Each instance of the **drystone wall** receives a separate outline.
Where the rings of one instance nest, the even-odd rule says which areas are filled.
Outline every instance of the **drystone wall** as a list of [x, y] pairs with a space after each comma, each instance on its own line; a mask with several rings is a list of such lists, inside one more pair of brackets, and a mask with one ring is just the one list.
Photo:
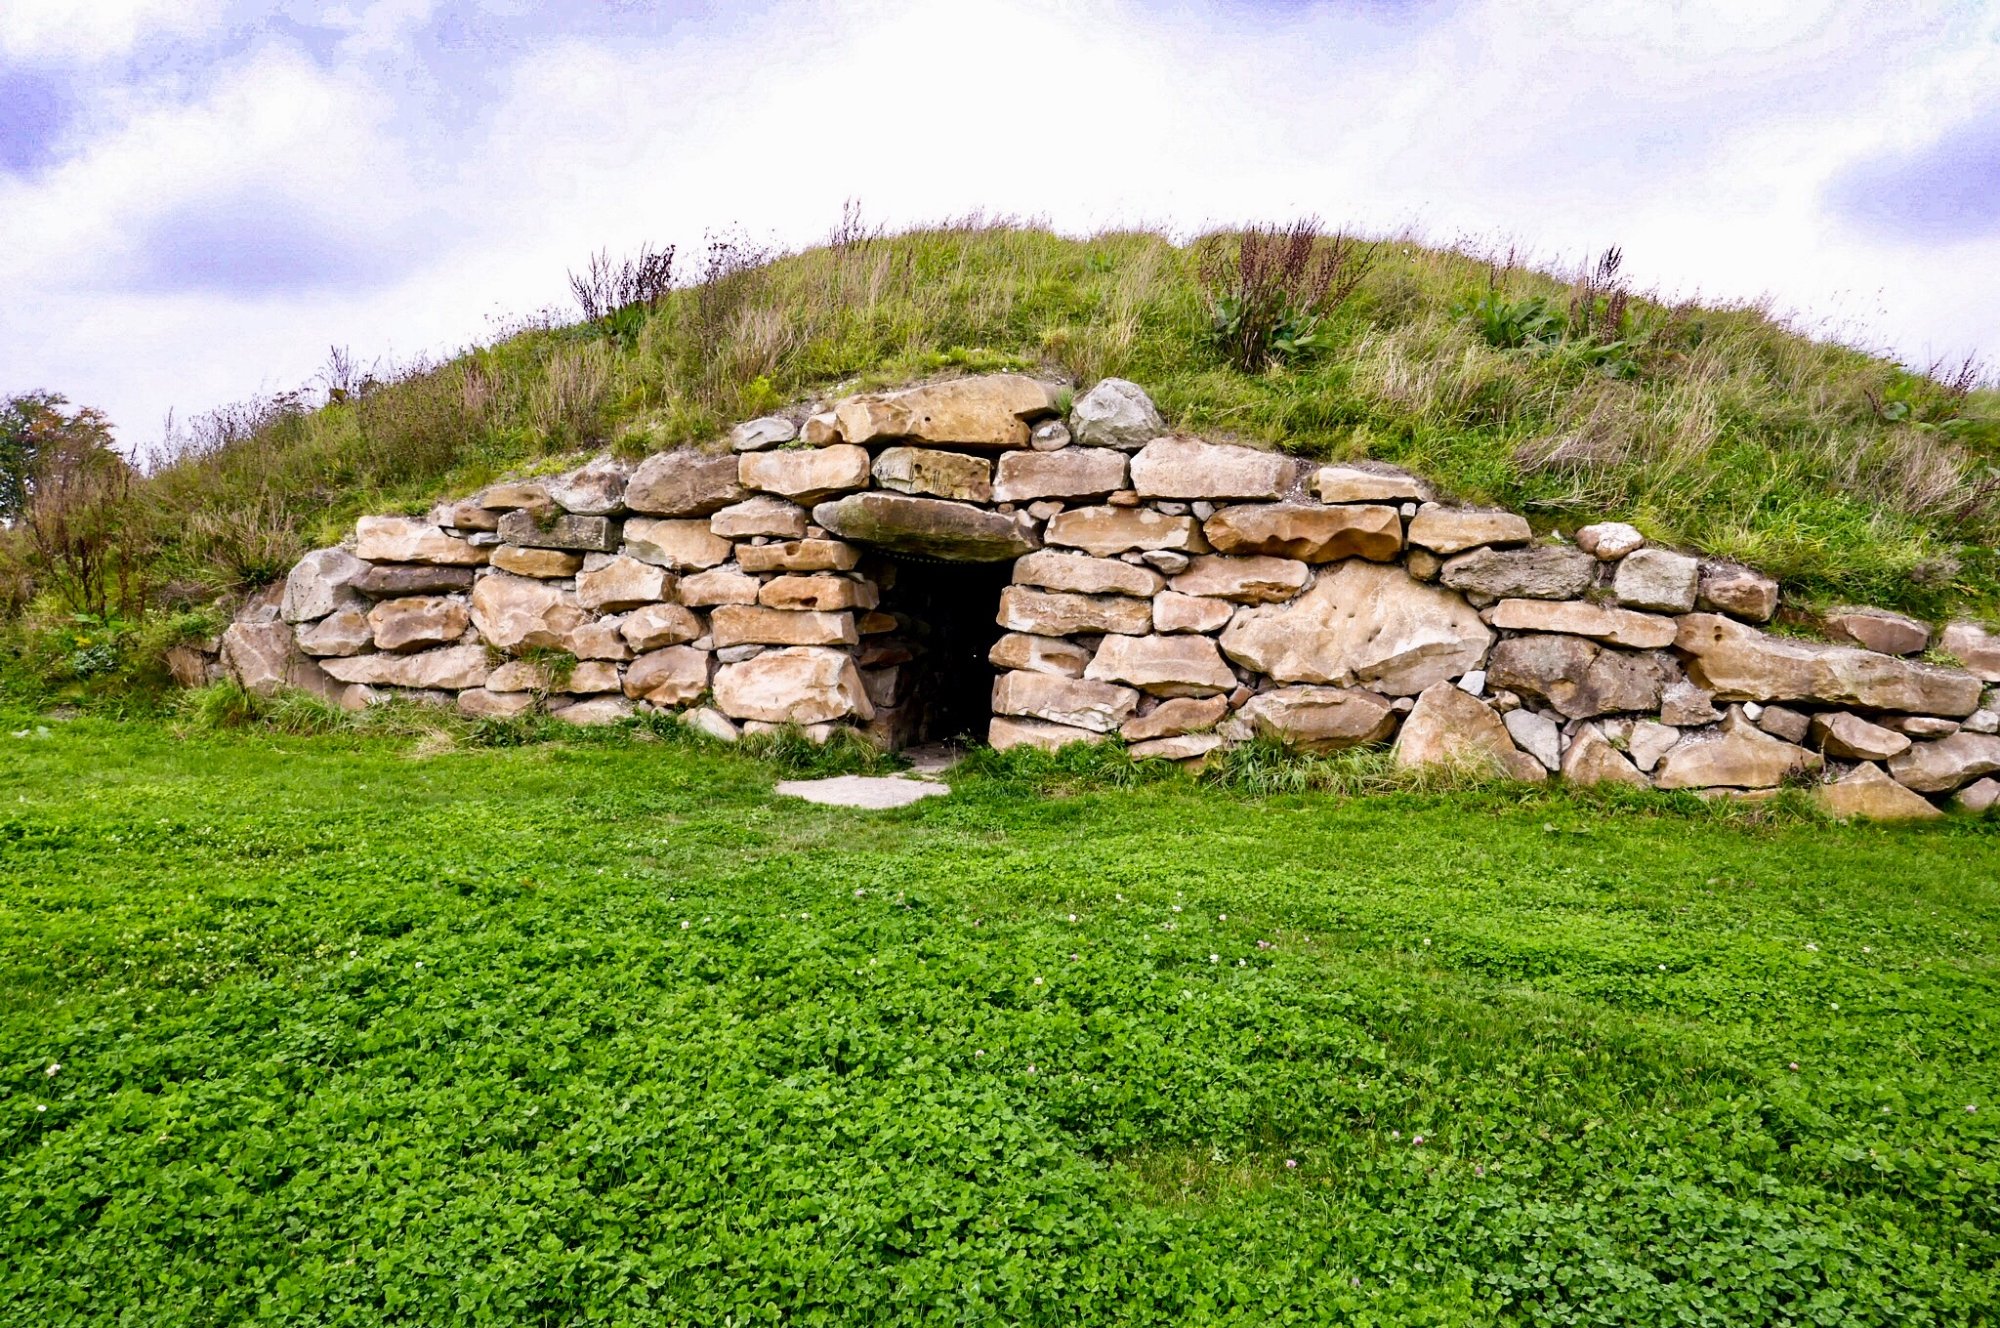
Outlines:
[[[1538, 539], [1521, 515], [1438, 504], [1419, 478], [1370, 465], [1318, 465], [1269, 451], [1171, 434], [1139, 386], [1102, 380], [1060, 416], [1051, 385], [1020, 375], [985, 375], [869, 395], [740, 425], [717, 448], [667, 451], [634, 464], [604, 457], [557, 476], [496, 484], [421, 517], [367, 516], [343, 546], [314, 551], [223, 634], [221, 666], [251, 689], [301, 687], [355, 708], [398, 694], [433, 700], [479, 718], [546, 711], [577, 723], [610, 722], [643, 707], [672, 711], [718, 737], [794, 724], [819, 737], [848, 725], [888, 748], [942, 736], [947, 691], [977, 685], [985, 735], [995, 747], [1122, 739], [1136, 756], [1190, 761], [1261, 735], [1315, 751], [1392, 743], [1398, 763], [1488, 761], [1513, 777], [1747, 793], [1805, 781], [1834, 813], [1886, 817], [1934, 816], [1945, 799], [1982, 809], [1998, 797], [2000, 639], [1973, 623], [1950, 624], [1940, 642], [1965, 668], [1911, 659], [1934, 644], [1928, 625], [1871, 608], [1828, 615], [1823, 642], [1768, 633], [1780, 587], [1748, 568], [1707, 563], [1611, 522]], [[986, 628], [970, 664], [941, 625], [969, 609]]]

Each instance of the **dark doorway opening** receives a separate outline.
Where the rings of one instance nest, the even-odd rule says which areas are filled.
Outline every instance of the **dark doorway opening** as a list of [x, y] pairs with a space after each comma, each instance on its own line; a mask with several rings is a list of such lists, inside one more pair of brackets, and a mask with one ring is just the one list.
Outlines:
[[888, 558], [882, 576], [881, 610], [896, 617], [895, 633], [867, 641], [863, 655], [871, 692], [881, 713], [873, 729], [893, 747], [961, 740], [985, 741], [988, 732], [995, 670], [987, 657], [1001, 633], [996, 621], [1001, 591], [1011, 582], [1012, 561], [990, 563], [946, 562], [900, 555]]

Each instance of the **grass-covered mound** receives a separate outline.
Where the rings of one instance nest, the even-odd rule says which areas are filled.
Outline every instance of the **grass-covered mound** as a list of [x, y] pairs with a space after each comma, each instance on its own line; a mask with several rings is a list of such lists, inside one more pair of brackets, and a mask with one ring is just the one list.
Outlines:
[[1995, 1026], [2000, 856], [1990, 821], [1897, 831], [1725, 813], [1653, 796], [1609, 818], [1597, 802], [1537, 791], [1247, 801], [1174, 777], [1124, 788], [1026, 778], [997, 759], [910, 811], [861, 815], [771, 797], [772, 766], [687, 745], [598, 738], [497, 750], [367, 737], [174, 736], [156, 727], [12, 716], [0, 728], [0, 1321], [29, 1323], [770, 1323], [1972, 1324], [2000, 1311], [2000, 1033]]

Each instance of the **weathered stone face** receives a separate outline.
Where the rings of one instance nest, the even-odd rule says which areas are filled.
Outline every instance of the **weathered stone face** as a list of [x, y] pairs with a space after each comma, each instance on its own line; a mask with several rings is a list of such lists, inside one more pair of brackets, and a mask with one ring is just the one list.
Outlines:
[[1399, 568], [1349, 560], [1322, 574], [1316, 585], [1289, 605], [1241, 610], [1222, 634], [1221, 645], [1231, 660], [1281, 681], [1365, 686], [1390, 695], [1412, 695], [1481, 666], [1494, 635], [1458, 595], [1414, 581]]
[[1645, 546], [1647, 542], [1642, 533], [1629, 524], [1617, 522], [1604, 522], [1580, 527], [1575, 534], [1575, 542], [1580, 549], [1603, 562], [1614, 562]]
[[766, 416], [741, 423], [733, 427], [727, 436], [727, 441], [732, 450], [737, 452], [764, 450], [793, 441], [799, 433], [791, 421], [781, 416]]
[[1211, 633], [1219, 630], [1229, 622], [1237, 606], [1226, 600], [1201, 596], [1192, 596], [1168, 589], [1153, 597], [1154, 630], [1163, 633]]
[[1584, 725], [1575, 735], [1563, 757], [1560, 768], [1565, 780], [1580, 787], [1609, 783], [1641, 788], [1651, 787], [1649, 782], [1623, 754], [1619, 753], [1594, 725]]
[[1762, 732], [1736, 712], [1715, 732], [1690, 735], [1665, 755], [1657, 767], [1654, 783], [1660, 789], [1729, 788], [1770, 788], [1795, 775], [1819, 769], [1821, 758], [1805, 749]]
[[1525, 544], [1533, 534], [1526, 519], [1512, 513], [1463, 510], [1437, 507], [1420, 511], [1410, 522], [1407, 535], [1408, 544], [1440, 554], [1449, 555], [1479, 546]]
[[[559, 648], [566, 634], [584, 622], [587, 616], [573, 593], [540, 581], [498, 574], [484, 576], [474, 587], [471, 600], [471, 621], [485, 641], [505, 651], [534, 647]], [[357, 677], [346, 681], [365, 681]]]
[[596, 619], [576, 627], [564, 636], [562, 648], [582, 660], [596, 660], [621, 661], [631, 658], [632, 652], [622, 634], [623, 618], [614, 616]]
[[1113, 450], [1084, 448], [1065, 448], [1055, 451], [1010, 452], [1000, 457], [992, 496], [995, 501], [1015, 503], [1054, 498], [1070, 500], [1100, 498], [1127, 486], [1128, 472], [1127, 458]]
[[1535, 547], [1508, 549], [1482, 548], [1450, 558], [1444, 563], [1440, 578], [1444, 585], [1465, 592], [1508, 598], [1566, 600], [1582, 594], [1595, 577], [1596, 561], [1576, 548], [1544, 545]]
[[1199, 636], [1133, 636], [1111, 635], [1104, 638], [1084, 675], [1088, 679], [1128, 684], [1154, 695], [1169, 697], [1201, 697], [1232, 691], [1238, 682], [1211, 639]]
[[532, 692], [496, 692], [481, 687], [458, 692], [456, 703], [458, 711], [467, 718], [475, 720], [513, 718], [533, 711], [538, 701]]
[[356, 558], [371, 562], [423, 563], [457, 566], [477, 566], [487, 562], [487, 552], [429, 522], [410, 518], [383, 516], [364, 516], [357, 523]]
[[1520, 749], [1536, 759], [1547, 770], [1554, 771], [1559, 767], [1562, 750], [1562, 733], [1557, 723], [1545, 715], [1524, 707], [1503, 713], [1502, 720], [1510, 736]]
[[839, 650], [816, 647], [793, 647], [765, 651], [750, 660], [718, 667], [714, 680], [715, 707], [731, 719], [778, 723], [817, 724], [851, 717], [872, 718], [874, 712], [853, 659]]
[[476, 494], [472, 500], [482, 507], [500, 512], [544, 505], [550, 501], [547, 486], [539, 481], [503, 481], [490, 486]]
[[1612, 649], [1582, 638], [1552, 635], [1513, 637], [1494, 646], [1487, 668], [1488, 684], [1541, 700], [1569, 718], [1586, 718], [1602, 714], [1658, 710], [1664, 689], [1680, 676], [1672, 657], [1662, 652], [1629, 652]]
[[306, 553], [293, 568], [286, 579], [281, 610], [282, 621], [295, 624], [323, 618], [341, 609], [366, 608], [351, 584], [369, 570], [368, 564], [341, 548], [325, 548]]
[[685, 576], [681, 579], [677, 588], [677, 598], [684, 604], [692, 606], [710, 606], [724, 604], [755, 604], [762, 590], [760, 581], [736, 568], [724, 566]]
[[1869, 761], [1886, 760], [1899, 754], [1912, 744], [1907, 736], [1871, 723], [1851, 714], [1836, 712], [1812, 716], [1809, 731], [1813, 744], [1826, 754], [1837, 758]]
[[739, 481], [738, 458], [730, 454], [707, 454], [691, 449], [679, 449], [647, 457], [633, 473], [623, 496], [625, 506], [635, 512], [659, 516], [691, 517], [708, 515], [746, 499], [748, 492]]
[[870, 457], [865, 448], [851, 444], [836, 444], [813, 450], [791, 449], [767, 453], [745, 453], [738, 457], [739, 479], [744, 488], [768, 492], [807, 505], [847, 492], [866, 488], [870, 481]]
[[860, 552], [854, 546], [835, 540], [809, 538], [759, 546], [739, 545], [736, 551], [737, 561], [745, 573], [841, 571], [851, 570], [859, 564]]
[[417, 564], [371, 564], [351, 582], [351, 588], [370, 599], [398, 598], [414, 595], [460, 593], [470, 591], [475, 573], [472, 567]]
[[643, 652], [693, 641], [702, 636], [702, 626], [698, 617], [682, 605], [665, 603], [645, 605], [625, 615], [619, 625], [619, 633], [632, 651]]
[[1086, 679], [1074, 679], [1037, 671], [1010, 671], [999, 675], [994, 684], [992, 707], [995, 714], [1034, 718], [1102, 734], [1113, 732], [1134, 713], [1140, 695], [1130, 687]]
[[1009, 631], [1041, 636], [1064, 636], [1100, 633], [1139, 635], [1151, 630], [1151, 601], [1115, 595], [1092, 596], [1062, 592], [1048, 592], [1012, 585], [1001, 592], [997, 623]]
[[1946, 626], [1940, 645], [1944, 651], [1959, 658], [1970, 673], [1986, 682], [2000, 682], [2000, 633], [1993, 633], [1976, 623], [1960, 621]]
[[544, 509], [524, 509], [508, 512], [501, 517], [497, 532], [504, 543], [526, 548], [556, 549], [583, 552], [610, 552], [617, 546], [620, 527], [618, 523], [604, 516], [552, 515]]
[[1209, 729], [1222, 720], [1228, 712], [1228, 699], [1218, 695], [1205, 698], [1173, 698], [1161, 701], [1149, 712], [1126, 721], [1120, 728], [1120, 736], [1128, 742], [1140, 742], [1178, 736]]
[[1006, 450], [1028, 446], [1030, 421], [1053, 412], [1047, 388], [1036, 380], [1019, 375], [997, 374], [951, 380], [898, 391], [860, 395], [839, 401], [833, 409], [841, 434], [850, 445], [886, 440], [904, 440]]
[[313, 623], [297, 628], [298, 645], [303, 652], [312, 656], [347, 656], [359, 653], [373, 645], [373, 636], [368, 614], [357, 608], [345, 608]]
[[613, 515], [624, 511], [626, 492], [633, 470], [626, 463], [612, 458], [599, 458], [545, 482], [550, 500], [566, 511], [580, 515]]
[[1676, 622], [1671, 618], [1580, 601], [1563, 602], [1529, 599], [1506, 599], [1481, 614], [1492, 627], [1510, 631], [1557, 633], [1588, 637], [1611, 645], [1641, 649], [1660, 649], [1672, 645], [1678, 630]]
[[599, 568], [578, 574], [575, 588], [578, 601], [583, 607], [602, 612], [617, 612], [670, 598], [677, 579], [658, 566], [627, 556], [617, 556]]
[[1399, 769], [1413, 769], [1431, 766], [1489, 768], [1496, 774], [1524, 782], [1544, 782], [1548, 773], [1538, 761], [1516, 748], [1499, 715], [1486, 704], [1450, 683], [1441, 682], [1425, 687], [1400, 731], [1394, 750], [1394, 761]]
[[1699, 564], [1695, 559], [1669, 550], [1647, 547], [1632, 552], [1618, 564], [1613, 583], [1613, 595], [1621, 604], [1631, 608], [1672, 613], [1686, 613], [1694, 607], [1699, 583]]
[[485, 646], [457, 645], [410, 654], [369, 654], [327, 661], [326, 672], [340, 682], [419, 689], [459, 690], [483, 687], [492, 669]]
[[1276, 557], [1204, 555], [1193, 559], [1190, 568], [1170, 579], [1170, 588], [1182, 594], [1229, 600], [1249, 604], [1275, 603], [1293, 599], [1313, 575], [1305, 563], [1296, 560]]
[[667, 708], [682, 706], [698, 698], [709, 686], [712, 655], [679, 644], [641, 654], [628, 666], [623, 681], [623, 690], [627, 696]]
[[220, 655], [222, 666], [245, 690], [267, 697], [284, 688], [296, 688], [330, 700], [337, 698], [339, 691], [322, 667], [299, 651], [292, 626], [281, 622], [238, 622], [230, 624], [221, 634]]
[[1141, 498], [1221, 500], [1232, 499], [1279, 499], [1293, 484], [1299, 464], [1287, 456], [1245, 447], [1208, 443], [1198, 439], [1169, 437], [1148, 442], [1131, 461], [1131, 485]]
[[735, 547], [731, 542], [712, 533], [709, 520], [700, 518], [634, 518], [627, 521], [624, 530], [624, 551], [629, 558], [678, 571], [696, 571], [720, 565], [732, 557]]
[[1693, 657], [1689, 677], [1722, 699], [1732, 701], [1813, 700], [1824, 704], [1955, 717], [1970, 714], [1978, 705], [1981, 681], [1967, 673], [1851, 648], [1773, 637], [1717, 615], [1696, 613], [1682, 617], [1675, 647]]
[[1316, 686], [1288, 686], [1262, 692], [1251, 698], [1238, 713], [1258, 735], [1276, 739], [1305, 751], [1325, 752], [1384, 741], [1395, 729], [1396, 715], [1387, 699], [1370, 691]]
[[1319, 507], [1293, 502], [1227, 506], [1205, 521], [1204, 532], [1211, 545], [1221, 553], [1278, 556], [1316, 564], [1359, 556], [1374, 561], [1392, 561], [1402, 549], [1402, 521], [1395, 507], [1365, 504]]
[[814, 507], [814, 522], [844, 539], [891, 551], [953, 561], [982, 562], [1006, 561], [1040, 547], [1032, 529], [1005, 515], [965, 504], [872, 491]]
[[584, 660], [575, 664], [556, 690], [565, 695], [593, 695], [621, 691], [621, 682], [619, 671], [615, 663], [599, 660]]
[[806, 510], [795, 503], [767, 495], [759, 495], [717, 510], [709, 519], [710, 532], [715, 536], [730, 540], [766, 537], [797, 539], [804, 537], [809, 522]]
[[829, 574], [780, 576], [763, 585], [757, 595], [757, 602], [767, 607], [784, 610], [832, 611], [847, 609], [873, 609], [878, 602], [878, 593], [873, 583]]
[[1836, 818], [1890, 821], [1938, 819], [1943, 814], [1926, 800], [1897, 783], [1875, 765], [1865, 763], [1840, 780], [1816, 786], [1812, 791], [1812, 798], [1822, 811]]
[[1165, 579], [1151, 569], [1114, 559], [1098, 558], [1052, 550], [1045, 550], [1025, 555], [1015, 563], [1013, 577], [1016, 584], [1084, 594], [1114, 594], [1150, 598], [1165, 585]]
[[559, 706], [551, 703], [549, 713], [551, 717], [573, 725], [593, 727], [614, 724], [631, 717], [633, 710], [632, 703], [621, 696], [602, 696]]
[[1921, 653], [1929, 644], [1930, 634], [1928, 626], [1907, 616], [1878, 609], [1849, 607], [1832, 610], [1823, 616], [1822, 623], [1827, 635], [1833, 640], [1892, 655], [1909, 655]]
[[378, 602], [367, 616], [375, 645], [380, 650], [398, 653], [405, 653], [457, 642], [469, 624], [469, 614], [464, 601], [441, 597], [412, 597]]
[[750, 644], [802, 646], [855, 645], [859, 640], [852, 613], [789, 611], [758, 606], [725, 605], [716, 607], [710, 617], [711, 632], [718, 648]]
[[1075, 440], [1079, 445], [1134, 451], [1167, 432], [1166, 425], [1150, 398], [1138, 385], [1124, 379], [1105, 378], [1073, 402], [1070, 419]]
[[1699, 584], [1697, 602], [1700, 609], [1729, 615], [1752, 622], [1766, 622], [1775, 613], [1779, 597], [1779, 588], [1776, 581], [1745, 568], [1713, 565], [1703, 571]]
[[1311, 490], [1327, 503], [1393, 503], [1421, 500], [1426, 496], [1423, 486], [1413, 477], [1402, 473], [1369, 471], [1347, 466], [1330, 466], [1317, 469], [1310, 483]]
[[1081, 678], [1093, 652], [1066, 639], [1010, 631], [999, 638], [989, 652], [989, 661], [998, 668], [1042, 672], [1066, 677]]
[[878, 487], [910, 495], [921, 495], [984, 504], [993, 500], [992, 463], [988, 458], [964, 453], [912, 447], [891, 447], [875, 456], [871, 473]]
[[582, 555], [571, 551], [521, 548], [513, 545], [501, 545], [492, 549], [491, 565], [499, 570], [522, 576], [540, 579], [560, 579], [574, 576], [582, 566]]
[[1204, 551], [1207, 547], [1192, 516], [1168, 516], [1147, 508], [1109, 506], [1066, 510], [1051, 517], [1043, 538], [1050, 545], [1078, 548], [1097, 557], [1110, 556], [1129, 551], [1150, 550]]
[[1901, 784], [1922, 793], [1948, 792], [1980, 776], [2000, 771], [2000, 736], [1961, 732], [1936, 740], [1916, 742], [1888, 761], [1888, 772]]
[[1074, 743], [1090, 743], [1102, 740], [1104, 735], [1089, 730], [1037, 720], [997, 715], [992, 718], [989, 728], [988, 744], [998, 752], [1025, 746], [1052, 752]]

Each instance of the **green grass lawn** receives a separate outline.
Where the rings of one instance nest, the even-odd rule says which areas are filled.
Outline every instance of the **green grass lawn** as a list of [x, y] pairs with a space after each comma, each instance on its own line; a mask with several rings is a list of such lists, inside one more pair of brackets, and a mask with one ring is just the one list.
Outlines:
[[450, 1323], [1987, 1323], [1999, 1312], [2000, 842], [1992, 822], [1891, 830], [1713, 813], [1662, 800], [1646, 812], [1545, 792], [1248, 799], [1177, 780], [1106, 790], [970, 775], [954, 795], [891, 814], [827, 810], [773, 797], [774, 766], [677, 744], [611, 741], [438, 751], [388, 738], [200, 737], [89, 719], [48, 726], [11, 716], [0, 749], [0, 1323]]

